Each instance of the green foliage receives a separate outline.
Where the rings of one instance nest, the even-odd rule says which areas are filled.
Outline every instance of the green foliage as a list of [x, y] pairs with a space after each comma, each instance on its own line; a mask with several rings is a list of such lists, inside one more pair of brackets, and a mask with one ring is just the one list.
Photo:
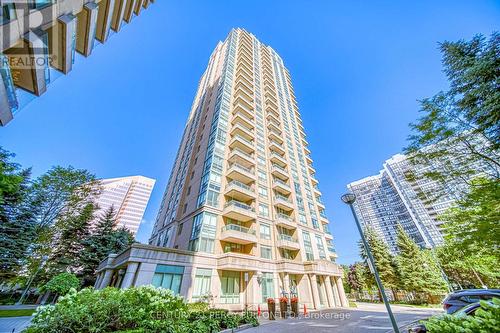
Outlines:
[[83, 248], [78, 257], [78, 262], [81, 266], [80, 275], [83, 277], [84, 285], [93, 285], [95, 281], [96, 270], [100, 262], [106, 258], [111, 253], [119, 253], [125, 249], [134, 242], [134, 237], [132, 233], [125, 228], [115, 229], [116, 225], [116, 213], [112, 205], [99, 219], [88, 237], [82, 241]]
[[225, 310], [214, 309], [199, 311], [195, 311], [196, 307], [205, 308], [200, 305], [189, 306], [184, 302], [182, 297], [174, 295], [170, 290], [148, 286], [124, 289], [106, 288], [99, 291], [89, 287], [78, 292], [73, 290], [67, 295], [60, 298], [58, 304], [40, 307], [37, 311], [31, 325], [25, 333], [80, 332], [114, 332], [118, 331], [132, 333], [170, 332], [175, 333], [204, 333], [217, 332], [225, 328], [233, 328], [242, 323], [249, 323], [255, 326], [259, 324], [255, 316], [249, 313], [242, 315], [230, 314]]
[[187, 304], [188, 308], [188, 311], [193, 312], [201, 312], [208, 311], [209, 309], [209, 304], [204, 302], [195, 302], [193, 303], [189, 303]]
[[446, 282], [441, 275], [439, 267], [436, 261], [429, 250], [422, 250], [404, 231], [401, 227], [398, 228], [397, 243], [399, 252], [396, 258], [402, 285], [405, 290], [420, 293], [427, 293], [433, 295], [445, 294], [447, 290]]
[[243, 315], [240, 320], [240, 324], [250, 324], [255, 327], [259, 325], [259, 323], [256, 315], [248, 311], [244, 311]]
[[65, 272], [66, 273], [61, 273], [55, 276], [47, 283], [41, 288], [41, 292], [49, 291], [59, 295], [65, 295], [72, 289], [78, 289], [80, 285], [80, 281], [74, 274]]
[[500, 147], [500, 92], [498, 85], [500, 62], [500, 33], [494, 32], [488, 41], [479, 34], [470, 41], [444, 42], [440, 46], [443, 57], [444, 70], [450, 83], [449, 91], [439, 93], [433, 97], [421, 100], [421, 111], [424, 115], [416, 123], [411, 125], [414, 134], [409, 138], [410, 144], [407, 150], [410, 154], [414, 163], [441, 167], [432, 169], [426, 176], [444, 183], [451, 181], [468, 185], [471, 178], [478, 173], [479, 164], [482, 173], [493, 179], [500, 179], [500, 157], [497, 152]]
[[434, 317], [424, 322], [428, 332], [432, 333], [491, 333], [500, 332], [500, 299], [494, 297], [492, 305], [485, 301], [481, 301], [481, 308], [476, 311], [474, 316], [446, 315]]
[[462, 249], [464, 253], [471, 254], [476, 252], [479, 247], [500, 258], [500, 249], [498, 245], [500, 238], [500, 180], [495, 180], [482, 178], [478, 178], [473, 181], [469, 193], [463, 198], [457, 201], [456, 205], [439, 218], [446, 223], [445, 235], [446, 239]]
[[[372, 229], [368, 228], [365, 231], [365, 236], [370, 247], [371, 252], [375, 261], [375, 265], [378, 271], [385, 288], [390, 289], [394, 289], [398, 288], [399, 284], [398, 274], [394, 259], [390, 252], [386, 243], [384, 243]], [[370, 271], [367, 263], [368, 261], [368, 257], [362, 243], [359, 244], [360, 250], [360, 254], [363, 260], [365, 261], [364, 276], [367, 286], [372, 287], [376, 286], [373, 275]]]
[[11, 279], [15, 276], [25, 263], [35, 228], [35, 222], [33, 214], [30, 208], [25, 204], [29, 193], [29, 184], [30, 170], [28, 169], [22, 170], [19, 164], [9, 161], [14, 155], [4, 150], [0, 146], [0, 282]]

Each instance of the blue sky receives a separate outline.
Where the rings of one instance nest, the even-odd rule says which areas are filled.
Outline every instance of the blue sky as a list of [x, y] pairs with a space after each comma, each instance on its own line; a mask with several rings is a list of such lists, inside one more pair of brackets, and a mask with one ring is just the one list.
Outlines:
[[46, 94], [30, 103], [6, 128], [0, 128], [0, 145], [17, 154], [16, 161], [26, 166], [32, 166], [35, 177], [57, 164], [85, 168], [103, 178], [140, 174], [154, 178], [157, 182], [138, 235], [140, 241], [147, 242], [172, 165], [198, 81], [217, 42], [224, 39], [232, 27], [245, 28], [278, 52], [291, 72], [295, 90], [335, 241], [340, 264], [356, 261], [358, 236], [349, 211], [339, 200], [347, 183], [377, 173], [385, 160], [402, 149], [409, 132], [407, 124], [417, 118], [418, 100], [448, 87], [441, 68], [437, 41], [469, 39], [476, 33], [489, 34], [500, 26], [500, 3], [496, 1], [241, 1], [216, 1], [158, 0], [104, 45], [97, 47], [91, 57], [78, 60], [72, 73], [53, 82]]

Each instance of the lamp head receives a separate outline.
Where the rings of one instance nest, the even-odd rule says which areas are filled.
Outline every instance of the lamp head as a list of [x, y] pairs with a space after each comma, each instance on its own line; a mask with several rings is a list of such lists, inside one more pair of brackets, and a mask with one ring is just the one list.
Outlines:
[[356, 198], [355, 194], [351, 193], [347, 193], [343, 195], [342, 194], [341, 200], [345, 203], [350, 205], [354, 203], [356, 199]]

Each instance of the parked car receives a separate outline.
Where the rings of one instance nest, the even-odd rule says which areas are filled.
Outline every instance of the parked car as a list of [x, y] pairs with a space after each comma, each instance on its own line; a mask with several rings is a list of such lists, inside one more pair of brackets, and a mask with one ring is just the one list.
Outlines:
[[[452, 314], [453, 316], [462, 317], [469, 316], [473, 316], [477, 309], [479, 309], [481, 306], [479, 302], [469, 304], [461, 309]], [[408, 330], [409, 333], [426, 333], [427, 331], [425, 324], [420, 324], [414, 323], [412, 326], [411, 324]]]
[[490, 300], [494, 297], [500, 297], [500, 289], [469, 289], [465, 290], [461, 290], [450, 293], [442, 302], [444, 310], [449, 314], [452, 314], [470, 304], [479, 302], [481, 300]]

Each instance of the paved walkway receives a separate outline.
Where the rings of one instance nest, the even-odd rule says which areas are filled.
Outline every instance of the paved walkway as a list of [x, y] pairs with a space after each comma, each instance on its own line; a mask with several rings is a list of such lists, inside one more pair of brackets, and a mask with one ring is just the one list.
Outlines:
[[28, 317], [10, 317], [0, 318], [0, 333], [16, 333], [20, 332], [28, 326], [31, 321], [32, 317], [30, 316], [26, 316]]
[[[329, 309], [315, 312], [311, 312], [305, 316], [300, 314], [299, 318], [273, 321], [265, 320], [261, 320], [261, 326], [247, 330], [244, 333], [328, 333], [333, 333], [337, 332], [348, 333], [368, 333], [377, 332], [384, 333], [393, 332], [392, 327], [383, 304], [358, 303], [358, 308], [345, 308]], [[442, 309], [428, 308], [417, 308], [393, 305], [392, 308], [396, 318], [397, 323], [400, 328], [420, 319], [423, 319], [442, 312]]]

